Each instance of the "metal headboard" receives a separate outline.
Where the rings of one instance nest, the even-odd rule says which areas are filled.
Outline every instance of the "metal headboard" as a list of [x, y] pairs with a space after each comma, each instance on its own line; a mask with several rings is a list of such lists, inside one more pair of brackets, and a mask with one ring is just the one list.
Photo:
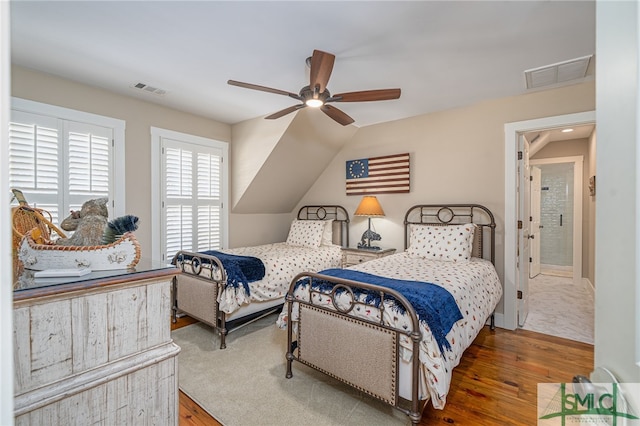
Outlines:
[[[442, 204], [438, 205], [416, 205], [410, 208], [405, 215], [404, 223], [405, 227], [405, 249], [409, 247], [410, 224], [419, 224], [441, 226], [458, 224], [473, 223], [478, 226], [474, 243], [474, 250], [477, 250], [479, 257], [485, 258], [495, 264], [495, 231], [496, 225], [494, 217], [491, 211], [482, 205], [476, 204]], [[485, 255], [485, 248], [488, 248], [488, 256]], [[488, 245], [485, 238], [488, 234]]]
[[334, 223], [337, 223], [340, 231], [340, 245], [344, 247], [349, 247], [349, 223], [350, 221], [348, 212], [344, 207], [337, 205], [307, 205], [301, 207], [297, 215], [297, 219], [302, 220], [334, 220]]

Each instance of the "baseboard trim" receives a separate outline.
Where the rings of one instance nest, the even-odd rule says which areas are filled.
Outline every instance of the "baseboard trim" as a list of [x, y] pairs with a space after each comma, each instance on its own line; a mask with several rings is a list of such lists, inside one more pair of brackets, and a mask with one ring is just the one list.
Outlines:
[[[502, 313], [495, 313], [495, 326], [498, 327], [511, 330], [514, 330], [514, 328], [510, 328], [505, 326], [504, 314]], [[486, 323], [486, 325], [490, 325], [490, 319], [488, 319]]]
[[591, 281], [587, 278], [583, 277], [582, 279], [582, 283], [586, 290], [590, 292], [593, 297], [595, 297], [595, 287]]

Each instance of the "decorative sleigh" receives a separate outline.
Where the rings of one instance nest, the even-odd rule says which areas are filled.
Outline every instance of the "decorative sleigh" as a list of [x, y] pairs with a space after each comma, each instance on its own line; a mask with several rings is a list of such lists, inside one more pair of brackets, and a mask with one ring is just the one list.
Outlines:
[[18, 252], [18, 257], [26, 269], [37, 270], [76, 268], [87, 267], [94, 271], [104, 270], [125, 269], [134, 267], [140, 261], [140, 245], [133, 233], [129, 232], [124, 234], [112, 244], [92, 246], [70, 246], [36, 243], [29, 234], [25, 235], [20, 244]]

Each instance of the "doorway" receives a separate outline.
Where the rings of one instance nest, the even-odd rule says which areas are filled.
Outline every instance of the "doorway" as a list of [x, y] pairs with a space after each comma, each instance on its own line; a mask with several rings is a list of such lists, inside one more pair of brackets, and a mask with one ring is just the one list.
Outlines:
[[[582, 258], [583, 225], [582, 221], [583, 205], [583, 156], [573, 156], [571, 157], [556, 157], [544, 159], [530, 159], [529, 165], [540, 169], [540, 191], [531, 191], [532, 196], [538, 195], [540, 209], [539, 238], [537, 246], [531, 246], [539, 249], [539, 253], [532, 253], [531, 257], [539, 260], [541, 273], [572, 278], [575, 285], [582, 285]], [[534, 278], [533, 274], [529, 274], [529, 278]], [[537, 201], [532, 200], [532, 205]]]
[[521, 269], [526, 267], [528, 272], [528, 259], [529, 253], [520, 250], [519, 241], [521, 237], [518, 225], [518, 198], [517, 185], [519, 174], [518, 150], [522, 135], [527, 132], [543, 129], [559, 128], [568, 126], [593, 125], [595, 121], [595, 111], [584, 112], [505, 124], [505, 174], [504, 257], [504, 311], [502, 315], [496, 315], [496, 324], [501, 327], [513, 330], [517, 328], [519, 297], [527, 298], [528, 275], [526, 280], [521, 279]]
[[[594, 340], [594, 293], [582, 276], [582, 243], [583, 231], [582, 216], [583, 206], [582, 187], [583, 155], [572, 157], [554, 157], [542, 159], [530, 159], [531, 175], [539, 173], [539, 179], [531, 179], [531, 218], [536, 217], [533, 205], [539, 204], [538, 223], [539, 231], [532, 242], [537, 240], [539, 245], [537, 254], [531, 244], [531, 258], [538, 257], [537, 268], [531, 261], [529, 268], [529, 311], [525, 322], [519, 325], [524, 329], [592, 344]], [[532, 219], [531, 225], [533, 229], [536, 221]], [[531, 235], [535, 235], [532, 228]]]

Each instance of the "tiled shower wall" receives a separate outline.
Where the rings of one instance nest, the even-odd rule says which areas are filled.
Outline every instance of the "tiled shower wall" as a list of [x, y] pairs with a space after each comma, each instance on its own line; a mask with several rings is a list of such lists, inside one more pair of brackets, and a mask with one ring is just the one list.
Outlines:
[[573, 163], [554, 164], [540, 165], [542, 171], [541, 212], [541, 223], [543, 227], [540, 231], [541, 241], [541, 265], [573, 266], [573, 214], [574, 180]]

